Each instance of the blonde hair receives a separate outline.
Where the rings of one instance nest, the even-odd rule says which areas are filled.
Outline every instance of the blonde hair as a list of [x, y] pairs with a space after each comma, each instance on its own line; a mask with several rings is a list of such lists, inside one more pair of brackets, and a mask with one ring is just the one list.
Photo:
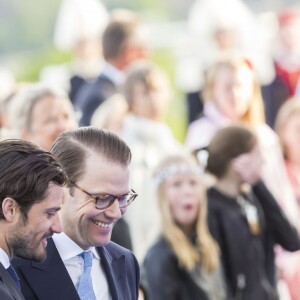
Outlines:
[[300, 100], [295, 98], [290, 98], [282, 105], [277, 115], [275, 122], [275, 130], [279, 137], [283, 153], [285, 157], [286, 158], [287, 153], [285, 145], [283, 143], [283, 133], [286, 125], [291, 117], [296, 114], [300, 114]]
[[63, 103], [65, 103], [68, 108], [70, 116], [74, 121], [74, 124], [76, 124], [75, 113], [71, 102], [66, 93], [62, 90], [44, 83], [38, 82], [21, 88], [11, 100], [8, 108], [9, 120], [9, 125], [20, 133], [23, 130], [32, 131], [33, 116], [32, 116], [34, 108], [37, 104], [45, 99], [45, 98], [50, 97], [58, 99]]
[[255, 73], [251, 64], [248, 60], [242, 57], [233, 55], [223, 57], [216, 62], [209, 68], [205, 74], [204, 97], [204, 101], [213, 101], [213, 94], [215, 83], [218, 73], [222, 69], [227, 68], [235, 72], [240, 68], [247, 67], [253, 74], [253, 87], [254, 93], [253, 98], [246, 113], [242, 117], [240, 121], [243, 123], [255, 128], [258, 125], [265, 123], [264, 110], [264, 106], [261, 94], [260, 87], [255, 77]]
[[[201, 199], [200, 203], [198, 216], [195, 227], [196, 237], [196, 245], [193, 245], [192, 243], [180, 227], [176, 224], [174, 219], [172, 216], [169, 205], [165, 198], [166, 182], [167, 177], [165, 175], [157, 189], [158, 205], [160, 209], [160, 213], [162, 229], [162, 235], [170, 245], [176, 256], [181, 266], [188, 270], [192, 270], [199, 262], [207, 272], [211, 272], [217, 268], [219, 261], [219, 251], [216, 243], [209, 232], [206, 218], [207, 214], [206, 193], [204, 186], [200, 184], [200, 176], [199, 179], [199, 199]], [[167, 169], [173, 166], [179, 166], [179, 173], [180, 171], [180, 166], [190, 166], [192, 171], [197, 164], [192, 157], [180, 155], [176, 155], [167, 158], [159, 165], [154, 174], [155, 176]], [[176, 174], [174, 170], [170, 175]]]

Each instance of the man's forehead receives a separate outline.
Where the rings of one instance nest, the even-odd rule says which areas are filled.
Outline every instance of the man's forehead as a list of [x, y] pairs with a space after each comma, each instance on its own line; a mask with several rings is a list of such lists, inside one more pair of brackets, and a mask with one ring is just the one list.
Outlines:
[[103, 156], [90, 156], [86, 160], [84, 171], [80, 181], [87, 181], [100, 182], [111, 181], [116, 182], [120, 181], [124, 182], [124, 177], [126, 180], [129, 175], [129, 167], [116, 161], [110, 160]]
[[49, 208], [53, 207], [59, 208], [61, 205], [65, 196], [65, 192], [63, 186], [58, 185], [52, 182], [50, 182], [46, 191], [45, 192], [44, 197], [38, 202], [33, 204], [32, 207], [36, 209], [41, 208]]
[[106, 155], [100, 152], [97, 152], [91, 151], [86, 154], [85, 163], [85, 171], [89, 172], [88, 171], [95, 168], [99, 168], [101, 166], [105, 168], [108, 167], [117, 167], [126, 169], [128, 167], [126, 164], [122, 164], [120, 161], [110, 158]]

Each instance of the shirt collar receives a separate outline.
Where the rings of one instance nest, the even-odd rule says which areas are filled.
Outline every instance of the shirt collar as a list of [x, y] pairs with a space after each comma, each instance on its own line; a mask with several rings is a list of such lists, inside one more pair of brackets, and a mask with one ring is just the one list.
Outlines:
[[125, 76], [124, 72], [121, 71], [116, 68], [110, 64], [109, 63], [105, 63], [102, 70], [102, 74], [106, 76], [109, 79], [116, 85], [120, 85], [124, 82], [125, 78]]
[[[63, 232], [58, 234], [54, 234], [52, 238], [61, 257], [63, 261], [65, 261], [81, 254], [81, 253], [85, 251], [71, 239]], [[92, 247], [87, 250], [93, 252], [95, 258], [100, 260], [100, 257], [95, 247]]]
[[0, 249], [0, 261], [5, 269], [6, 269], [10, 266], [10, 262], [9, 257], [5, 251], [1, 248]]

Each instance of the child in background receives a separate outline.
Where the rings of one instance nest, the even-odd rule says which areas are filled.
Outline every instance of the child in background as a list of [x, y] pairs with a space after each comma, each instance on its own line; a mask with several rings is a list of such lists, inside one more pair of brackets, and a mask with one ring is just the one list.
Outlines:
[[133, 248], [137, 258], [141, 261], [147, 249], [156, 237], [159, 229], [157, 223], [158, 215], [157, 208], [153, 199], [153, 192], [150, 184], [152, 171], [159, 161], [168, 155], [178, 153], [183, 148], [175, 138], [170, 128], [164, 122], [164, 118], [171, 101], [171, 94], [169, 80], [165, 73], [158, 67], [147, 62], [139, 62], [133, 64], [127, 71], [126, 78], [123, 89], [123, 93], [128, 105], [128, 112], [123, 120], [122, 129], [120, 135], [132, 149], [131, 174], [132, 182], [140, 196], [140, 201], [135, 204], [126, 217], [131, 228], [133, 243]]
[[196, 161], [189, 156], [169, 156], [161, 162], [154, 173], [154, 184], [158, 201], [161, 223], [161, 234], [158, 240], [152, 246], [146, 256], [142, 269], [142, 280], [149, 300], [164, 300], [169, 299], [188, 300], [192, 299], [207, 300], [215, 300], [226, 299], [221, 268], [219, 261], [219, 253], [217, 245], [209, 233], [206, 222], [206, 193]]

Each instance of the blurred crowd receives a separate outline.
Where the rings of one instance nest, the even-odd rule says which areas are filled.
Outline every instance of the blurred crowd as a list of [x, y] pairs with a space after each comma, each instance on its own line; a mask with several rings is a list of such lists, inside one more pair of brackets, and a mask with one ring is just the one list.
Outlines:
[[167, 73], [160, 65], [153, 63], [151, 39], [146, 23], [138, 13], [124, 9], [107, 10], [98, 0], [64, 0], [57, 18], [54, 41], [58, 49], [72, 52], [73, 61], [62, 65], [49, 65], [41, 70], [39, 83], [16, 82], [11, 74], [5, 71], [0, 71], [0, 139], [17, 138], [31, 141], [48, 151], [60, 133], [81, 126], [93, 126], [103, 128], [118, 134], [129, 146], [133, 154], [131, 166], [131, 186], [140, 195], [114, 229], [112, 240], [134, 252], [141, 266], [141, 298], [152, 300], [187, 299], [300, 300], [300, 240], [300, 76], [300, 10], [296, 7], [256, 15], [241, 1], [196, 0], [190, 10], [186, 34], [178, 39], [178, 48], [169, 50], [176, 55], [175, 78], [177, 86], [184, 96], [186, 110], [176, 113], [186, 114], [187, 126], [185, 142], [179, 142], [165, 121], [166, 114], [174, 102], [174, 92]]

